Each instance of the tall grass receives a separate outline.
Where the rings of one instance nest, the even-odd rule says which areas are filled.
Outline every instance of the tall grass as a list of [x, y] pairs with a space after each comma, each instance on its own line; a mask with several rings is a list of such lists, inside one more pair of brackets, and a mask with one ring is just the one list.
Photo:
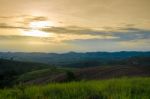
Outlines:
[[18, 86], [14, 88], [10, 89], [8, 89], [0, 90], [0, 99], [150, 99], [150, 78], [148, 77], [144, 77], [142, 78], [129, 78], [113, 79], [109, 80], [93, 81], [82, 81], [78, 82], [62, 83], [63, 84], [55, 83], [46, 85], [32, 86]]

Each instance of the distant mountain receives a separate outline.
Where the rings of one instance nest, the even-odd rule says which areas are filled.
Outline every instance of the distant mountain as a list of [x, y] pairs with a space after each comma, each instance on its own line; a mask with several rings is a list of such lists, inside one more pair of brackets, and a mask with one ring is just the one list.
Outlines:
[[[0, 52], [0, 58], [7, 59], [11, 59], [19, 61], [24, 61], [37, 62], [49, 64], [55, 66], [61, 66], [78, 67], [83, 67], [96, 66], [111, 65], [115, 64], [116, 65], [121, 65], [125, 63], [126, 64], [136, 65], [140, 65], [141, 63], [141, 62], [145, 64], [143, 65], [150, 65], [149, 61], [150, 59], [150, 52], [139, 52], [133, 51], [125, 52], [127, 51], [123, 51], [121, 52], [94, 52], [80, 53], [72, 52], [60, 54], [54, 53], [24, 53], [18, 52], [14, 53], [8, 52]], [[135, 61], [137, 62], [134, 62]]]

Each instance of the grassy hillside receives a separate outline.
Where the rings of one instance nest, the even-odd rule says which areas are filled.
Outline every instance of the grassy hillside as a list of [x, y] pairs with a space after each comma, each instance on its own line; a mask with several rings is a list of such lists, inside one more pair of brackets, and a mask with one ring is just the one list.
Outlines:
[[31, 71], [40, 69], [47, 68], [50, 66], [48, 65], [40, 63], [28, 62], [13, 61], [13, 60], [0, 59], [0, 73], [3, 73], [9, 71], [13, 71], [17, 73], [17, 74], [22, 73], [28, 72]]
[[137, 77], [146, 76], [150, 76], [150, 66], [134, 66], [131, 65], [127, 66], [107, 66], [87, 68], [82, 69], [76, 72], [75, 73], [76, 77], [79, 79], [91, 80], [100, 79], [107, 79], [114, 78], [125, 77], [123, 76], [128, 77]]
[[69, 71], [73, 71], [77, 69], [71, 68], [61, 68], [48, 65], [40, 63], [26, 62], [15, 61], [13, 60], [0, 59], [0, 88], [10, 87], [15, 85], [16, 84], [20, 83], [33, 84], [35, 82], [40, 84], [55, 81], [59, 75], [65, 74]]
[[63, 68], [48, 69], [36, 71], [26, 73], [20, 76], [20, 81], [22, 81], [26, 84], [46, 84], [52, 82], [64, 82], [72, 80], [78, 81], [85, 80], [96, 80], [109, 79], [113, 78], [128, 77], [145, 77], [150, 76], [150, 66], [101, 66], [99, 67], [93, 67], [78, 69], [61, 69]]
[[8, 89], [0, 90], [0, 99], [150, 99], [150, 78], [146, 78], [142, 77], [144, 78], [129, 78], [113, 79], [109, 80], [93, 81], [86, 81], [66, 83], [60, 84], [56, 83], [40, 86], [27, 86], [29, 87], [18, 86], [12, 89]]
[[59, 75], [63, 75], [67, 73], [68, 71], [72, 72], [78, 70], [74, 68], [60, 68], [56, 67], [58, 68], [51, 67], [51, 68], [44, 69], [28, 72], [23, 74], [18, 77], [17, 81], [20, 82], [24, 83], [25, 84], [37, 84], [48, 83], [54, 81]]
[[26, 73], [32, 71], [43, 69], [47, 68], [51, 68], [49, 67], [51, 66], [39, 63], [27, 62], [22, 62], [10, 60], [0, 59], [0, 88], [3, 87], [13, 85], [14, 82], [15, 84], [15, 79], [20, 75], [24, 73]]

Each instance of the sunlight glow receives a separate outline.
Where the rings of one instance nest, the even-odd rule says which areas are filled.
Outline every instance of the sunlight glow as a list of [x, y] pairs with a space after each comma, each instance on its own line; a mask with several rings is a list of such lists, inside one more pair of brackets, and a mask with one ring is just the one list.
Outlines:
[[39, 30], [42, 28], [49, 27], [55, 25], [51, 22], [47, 21], [33, 21], [35, 22], [31, 22], [29, 25], [29, 27], [32, 29], [27, 31], [22, 31], [22, 35], [27, 36], [40, 37], [52, 37], [54, 33], [49, 33], [41, 31]]
[[22, 35], [27, 36], [40, 37], [50, 37], [54, 34], [51, 33], [48, 33], [37, 30], [32, 30], [28, 31], [23, 31]]
[[52, 23], [54, 22], [43, 21], [39, 21], [37, 22], [32, 22], [29, 24], [29, 28], [30, 27], [33, 29], [37, 29], [46, 27], [55, 25]]

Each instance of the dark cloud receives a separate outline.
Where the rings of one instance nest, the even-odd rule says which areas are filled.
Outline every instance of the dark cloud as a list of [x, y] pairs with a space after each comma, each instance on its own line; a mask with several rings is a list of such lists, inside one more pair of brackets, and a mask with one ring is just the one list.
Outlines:
[[18, 23], [20, 23], [26, 26], [27, 26], [32, 22], [45, 21], [49, 20], [48, 19], [47, 17], [43, 16], [27, 16], [22, 19], [24, 20]]
[[[113, 38], [108, 38], [107, 40], [111, 39], [117, 41], [126, 41], [130, 40], [145, 39], [150, 39], [150, 30], [148, 30], [137, 28], [132, 24], [129, 25], [125, 25], [127, 26], [113, 28], [111, 27], [104, 27], [104, 30], [98, 30], [90, 28], [74, 26], [62, 27], [45, 27], [41, 29], [38, 30], [42, 31], [52, 33], [52, 32], [56, 34], [64, 34], [68, 35], [66, 34], [79, 35], [86, 35], [97, 36], [96, 40], [98, 37], [99, 36], [101, 40], [103, 36], [104, 39], [106, 39], [106, 37], [111, 37]], [[3, 29], [20, 29], [29, 30], [33, 29], [27, 26], [21, 26], [23, 25], [18, 26], [14, 26], [4, 23], [0, 23], [0, 28]], [[33, 15], [30, 19], [29, 16], [25, 16], [29, 18], [28, 19], [29, 20], [23, 23], [27, 23], [26, 22], [28, 23], [32, 21], [43, 21], [48, 19], [45, 17], [40, 16], [36, 17], [33, 17]]]
[[137, 28], [123, 28], [122, 30], [125, 32], [112, 32], [113, 35], [119, 37], [118, 41], [119, 40], [131, 40], [144, 39], [150, 39], [150, 30], [146, 30]]
[[31, 38], [33, 37], [24, 36], [20, 36], [14, 35], [12, 36], [0, 36], [0, 40], [15, 40], [18, 39], [16, 40], [24, 39]]
[[116, 40], [120, 40], [118, 41], [124, 40], [128, 40], [143, 39], [149, 39], [150, 37], [150, 30], [146, 30], [137, 28], [127, 27], [119, 27], [116, 29], [112, 29], [111, 27], [111, 31], [109, 31], [105, 30], [107, 31], [96, 30], [87, 28], [79, 27], [72, 26], [68, 27], [55, 27], [43, 28], [42, 31], [49, 32], [53, 32], [57, 34], [68, 34], [83, 35], [99, 36], [104, 36], [102, 37], [109, 36], [116, 37], [115, 41]]
[[11, 41], [16, 40], [14, 41], [19, 40], [26, 41], [30, 40], [35, 41], [42, 41], [47, 42], [51, 40], [51, 38], [49, 37], [45, 37], [43, 38], [39, 37], [27, 36], [23, 36], [13, 35], [7, 36], [3, 35], [5, 36], [1, 35], [0, 37], [0, 41], [7, 40], [7, 41]]
[[33, 21], [47, 21], [49, 19], [47, 17], [39, 16], [33, 16], [32, 18], [28, 18], [28, 20]]
[[48, 18], [43, 16], [36, 16], [24, 15], [21, 15], [17, 16], [0, 16], [0, 19], [4, 19], [2, 20], [7, 19], [9, 19], [7, 20], [14, 18], [21, 18], [24, 20], [22, 21], [17, 21], [12, 23], [16, 24], [16, 23], [20, 25], [18, 26], [8, 24], [8, 22], [6, 23], [0, 23], [0, 28], [1, 28], [5, 29], [3, 28], [8, 29], [30, 29], [32, 28], [28, 27], [29, 23], [35, 21], [44, 21], [48, 20]]
[[[47, 17], [44, 16], [31, 16], [32, 15], [0, 16], [0, 19], [2, 19], [2, 20], [7, 20], [7, 21], [13, 19], [17, 21], [15, 23], [18, 23], [23, 25], [28, 25], [30, 22], [34, 22], [34, 21], [47, 21], [48, 19]], [[22, 21], [17, 20], [20, 19], [21, 17]], [[13, 23], [14, 23], [14, 22]]]
[[14, 18], [12, 19], [17, 18], [25, 18], [31, 16], [29, 15], [16, 15], [12, 16], [0, 16], [0, 19], [11, 19]]
[[12, 26], [5, 23], [0, 23], [0, 29], [24, 29], [27, 30], [31, 28], [19, 26]]
[[54, 40], [50, 37], [41, 37], [43, 38], [39, 37], [29, 36], [25, 36], [21, 35], [23, 36], [19, 35], [21, 36], [15, 35], [4, 36], [0, 35], [0, 42], [8, 42], [12, 43], [13, 42], [18, 43], [25, 42], [23, 43], [27, 42], [27, 45], [30, 41], [32, 44], [32, 41], [35, 42], [39, 43], [40, 42], [44, 44], [45, 43], [46, 44], [55, 43], [57, 42], [53, 41]]
[[67, 27], [49, 27], [41, 29], [41, 31], [49, 32], [53, 32], [59, 34], [69, 34], [84, 35], [102, 35], [100, 34], [105, 35], [105, 32], [103, 31], [94, 30], [89, 28], [80, 27], [74, 26], [69, 26]]

